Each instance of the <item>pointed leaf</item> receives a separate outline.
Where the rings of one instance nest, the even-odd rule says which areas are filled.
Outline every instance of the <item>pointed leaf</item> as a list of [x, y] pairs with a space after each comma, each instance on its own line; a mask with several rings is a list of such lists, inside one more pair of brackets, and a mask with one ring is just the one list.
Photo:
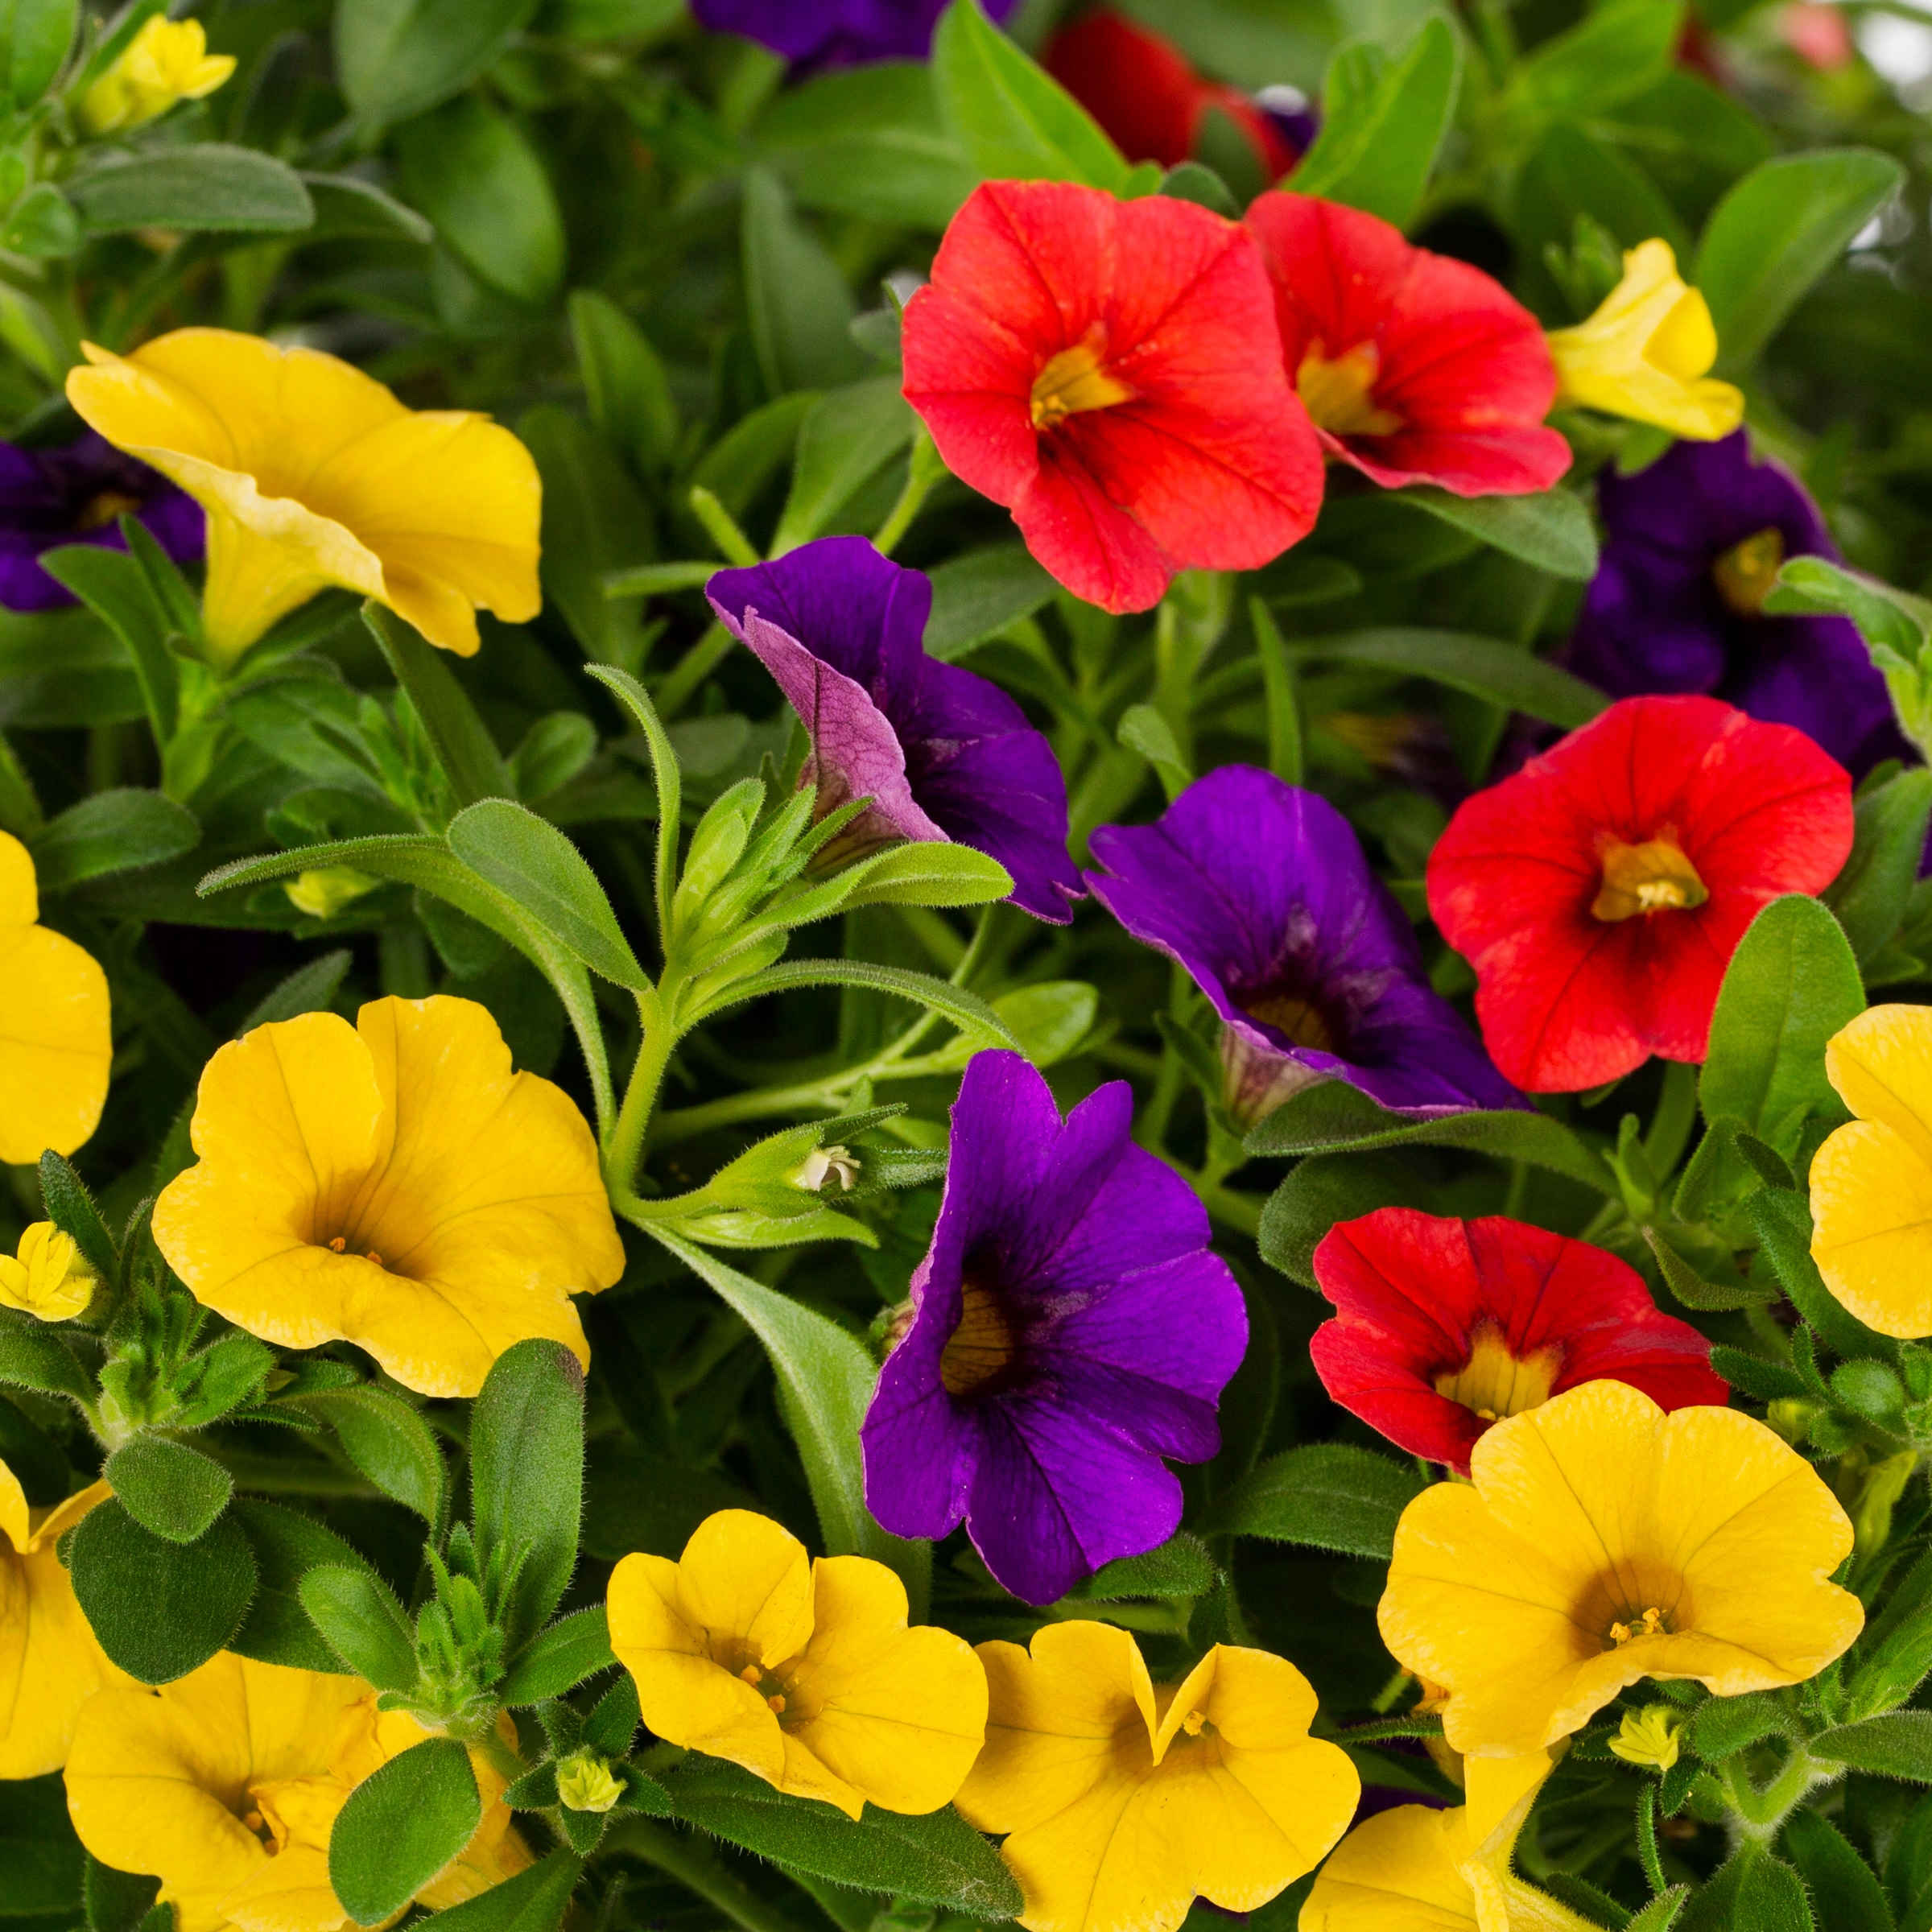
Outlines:
[[328, 1881], [342, 1907], [360, 1926], [374, 1926], [398, 1913], [463, 1848], [481, 1821], [483, 1806], [464, 1747], [447, 1736], [429, 1737], [387, 1761], [352, 1791], [335, 1821], [329, 1843]]

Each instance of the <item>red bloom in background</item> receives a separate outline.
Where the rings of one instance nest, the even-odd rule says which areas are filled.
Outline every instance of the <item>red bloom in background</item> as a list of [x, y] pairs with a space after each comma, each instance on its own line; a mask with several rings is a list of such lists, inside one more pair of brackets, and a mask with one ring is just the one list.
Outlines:
[[1170, 168], [1191, 156], [1203, 119], [1211, 108], [1222, 111], [1246, 137], [1269, 182], [1288, 172], [1300, 156], [1274, 122], [1240, 90], [1204, 79], [1171, 41], [1117, 14], [1103, 10], [1088, 14], [1055, 35], [1043, 54], [1043, 65], [1088, 112], [1131, 161], [1153, 160]]
[[1320, 1289], [1339, 1311], [1311, 1338], [1311, 1355], [1329, 1396], [1406, 1451], [1467, 1474], [1471, 1449], [1491, 1424], [1589, 1381], [1614, 1378], [1643, 1391], [1666, 1410], [1693, 1405], [1728, 1405], [1729, 1386], [1709, 1368], [1707, 1340], [1688, 1323], [1657, 1311], [1641, 1277], [1621, 1260], [1590, 1245], [1507, 1218], [1451, 1219], [1389, 1207], [1333, 1228], [1315, 1249], [1314, 1268]]
[[1463, 496], [1538, 492], [1554, 485], [1571, 461], [1568, 443], [1542, 423], [1557, 390], [1554, 366], [1538, 322], [1494, 279], [1473, 266], [1411, 246], [1395, 227], [1371, 213], [1279, 190], [1259, 196], [1247, 213], [1274, 285], [1287, 371], [1327, 451], [1387, 488], [1428, 481]]
[[1009, 509], [1032, 553], [1063, 585], [1112, 613], [1150, 609], [1180, 568], [1249, 569], [1266, 563], [1307, 533], [1320, 506], [1323, 474], [1315, 433], [1283, 374], [1269, 285], [1253, 242], [1242, 228], [1191, 203], [1159, 196], [1123, 202], [1100, 190], [1059, 183], [995, 181], [979, 186], [948, 227], [927, 286], [907, 304], [903, 323], [904, 391], [952, 472]]
[[1804, 733], [1755, 720], [1714, 698], [1672, 696], [1629, 698], [1459, 807], [1430, 856], [1426, 881], [1430, 913], [1448, 943], [1471, 961], [1479, 978], [1476, 1008], [1486, 1045], [1504, 1076], [1531, 1092], [1584, 1091], [1629, 1073], [1652, 1053], [1690, 1063], [1704, 1059], [1711, 1015], [1727, 964], [1753, 916], [1773, 897], [1822, 890], [1843, 865], [1854, 837], [1850, 778]]

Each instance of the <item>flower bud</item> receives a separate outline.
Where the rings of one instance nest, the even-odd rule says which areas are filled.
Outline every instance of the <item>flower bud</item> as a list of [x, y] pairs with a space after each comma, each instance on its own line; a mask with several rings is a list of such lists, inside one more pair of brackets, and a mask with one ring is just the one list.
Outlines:
[[1618, 1732], [1608, 1740], [1608, 1748], [1616, 1756], [1633, 1765], [1668, 1770], [1678, 1761], [1680, 1748], [1680, 1714], [1670, 1705], [1659, 1703], [1645, 1706], [1641, 1711], [1625, 1713]]
[[560, 1762], [557, 1766], [556, 1781], [560, 1803], [568, 1810], [599, 1814], [609, 1812], [621, 1795], [623, 1788], [604, 1761], [587, 1752], [580, 1752]]
[[182, 99], [198, 99], [214, 92], [230, 77], [237, 64], [233, 56], [208, 55], [204, 27], [196, 20], [174, 22], [156, 14], [145, 23], [109, 68], [89, 89], [80, 104], [80, 118], [91, 132], [100, 134], [128, 131], [160, 116]]
[[382, 881], [348, 865], [306, 869], [295, 879], [284, 884], [285, 894], [298, 910], [312, 918], [324, 920], [333, 918], [354, 900], [372, 890]]
[[0, 1305], [50, 1322], [72, 1319], [83, 1313], [93, 1299], [97, 1279], [71, 1237], [47, 1220], [30, 1224], [21, 1237], [14, 1258], [0, 1255]]

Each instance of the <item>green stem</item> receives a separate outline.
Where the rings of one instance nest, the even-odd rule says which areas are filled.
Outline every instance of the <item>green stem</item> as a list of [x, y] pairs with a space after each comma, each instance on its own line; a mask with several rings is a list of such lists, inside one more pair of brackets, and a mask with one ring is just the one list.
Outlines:
[[1734, 1757], [1724, 1769], [1723, 1789], [1744, 1838], [1767, 1846], [1775, 1839], [1785, 1820], [1814, 1785], [1829, 1781], [1835, 1774], [1813, 1759], [1803, 1744], [1794, 1744], [1786, 1762], [1769, 1785], [1761, 1791], [1753, 1784], [1740, 1758]]
[[632, 1194], [650, 1129], [652, 1113], [675, 1038], [667, 1011], [674, 990], [668, 967], [663, 987], [637, 995], [642, 1033], [638, 1051], [618, 1114], [604, 1150], [604, 1171], [613, 1193]]
[[666, 721], [674, 718], [728, 653], [735, 641], [731, 633], [721, 622], [715, 622], [667, 674], [653, 694], [659, 717]]
[[614, 1822], [605, 1840], [605, 1848], [630, 1852], [670, 1876], [747, 1932], [800, 1932], [795, 1922], [729, 1872], [690, 1835], [680, 1835], [638, 1818], [627, 1817]]
[[[1179, 1098], [1185, 1072], [1179, 1055], [1170, 1045], [1164, 1046], [1154, 1093], [1144, 1113], [1136, 1137], [1146, 1149], [1158, 1153], [1165, 1139], [1173, 1108]], [[1184, 969], [1177, 965], [1171, 967], [1168, 1014], [1176, 1022], [1184, 1024], [1187, 1011], [1188, 981]]]
[[922, 425], [914, 436], [906, 481], [893, 509], [873, 539], [874, 547], [882, 554], [889, 556], [917, 517], [935, 484], [947, 473], [939, 461], [931, 437]]

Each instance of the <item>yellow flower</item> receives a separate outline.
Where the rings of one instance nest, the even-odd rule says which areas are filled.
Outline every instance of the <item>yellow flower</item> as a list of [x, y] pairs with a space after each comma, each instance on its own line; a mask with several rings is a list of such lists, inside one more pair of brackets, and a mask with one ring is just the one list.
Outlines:
[[0, 1255], [0, 1306], [28, 1314], [43, 1321], [64, 1321], [83, 1314], [92, 1300], [96, 1281], [72, 1240], [47, 1221], [31, 1224], [20, 1238], [15, 1258]]
[[345, 1339], [369, 1351], [395, 1379], [426, 1395], [475, 1395], [495, 1357], [521, 1339], [547, 1335], [589, 1360], [572, 1294], [609, 1286], [625, 1266], [589, 1129], [572, 1100], [552, 1083], [512, 1067], [496, 1022], [481, 1004], [438, 996], [419, 1001], [388, 998], [361, 1007], [356, 1028], [331, 1013], [265, 1025], [219, 1049], [202, 1073], [191, 1136], [200, 1162], [169, 1183], [154, 1210], [154, 1236], [176, 1273], [201, 1302], [263, 1339], [298, 1349]]
[[1558, 404], [1579, 404], [1667, 429], [1682, 438], [1713, 440], [1732, 433], [1742, 420], [1744, 398], [1735, 386], [1707, 377], [1718, 355], [1718, 341], [1704, 296], [1681, 280], [1670, 244], [1654, 237], [1624, 254], [1624, 279], [1585, 323], [1550, 333], [1546, 340], [1559, 377]]
[[1384, 1641], [1402, 1665], [1447, 1689], [1443, 1714], [1447, 1742], [1470, 1756], [1513, 1756], [1547, 1746], [1572, 1732], [1625, 1687], [1644, 1678], [1694, 1678], [1722, 1696], [1800, 1682], [1848, 1648], [1864, 1620], [1858, 1598], [1827, 1580], [1853, 1544], [1843, 1509], [1810, 1467], [1765, 1426], [1739, 1411], [1694, 1406], [1666, 1415], [1646, 1394], [1617, 1381], [1593, 1381], [1494, 1426], [1472, 1453], [1472, 1480], [1427, 1488], [1404, 1510], [1379, 1617]]
[[31, 857], [19, 840], [0, 831], [0, 987], [6, 990], [5, 1011], [0, 1014], [0, 1163], [35, 1163], [47, 1149], [67, 1155], [88, 1140], [98, 1122], [106, 1095], [112, 1054], [109, 994], [105, 975], [93, 957], [68, 937], [38, 925], [37, 880]]
[[220, 88], [231, 76], [237, 64], [233, 56], [208, 55], [204, 28], [198, 21], [171, 22], [157, 14], [144, 24], [110, 68], [88, 89], [80, 105], [80, 118], [91, 132], [100, 134], [129, 130], [161, 115], [182, 99], [200, 99]]
[[328, 919], [382, 883], [380, 879], [347, 865], [305, 869], [283, 886], [285, 894], [299, 911], [316, 919]]
[[65, 1762], [78, 1712], [97, 1690], [134, 1682], [107, 1658], [82, 1613], [55, 1547], [57, 1539], [111, 1492], [100, 1482], [49, 1510], [30, 1511], [20, 1483], [4, 1463], [0, 1463], [0, 1780], [29, 1778], [57, 1769]]
[[832, 1803], [856, 1819], [865, 1802], [902, 1813], [929, 1813], [953, 1798], [983, 1741], [987, 1706], [985, 1673], [964, 1640], [935, 1627], [907, 1628], [908, 1600], [898, 1579], [882, 1564], [852, 1555], [810, 1559], [803, 1545], [779, 1525], [753, 1513], [731, 1509], [711, 1515], [693, 1534], [678, 1562], [642, 1553], [625, 1556], [611, 1576], [608, 1605], [612, 1648], [636, 1681], [644, 1723], [662, 1740], [733, 1761], [782, 1791]]
[[1868, 1326], [1893, 1337], [1914, 1338], [1932, 1335], [1932, 1009], [1894, 1004], [1872, 1007], [1853, 1020], [1827, 1045], [1825, 1066], [1831, 1081], [1856, 1120], [1835, 1130], [1819, 1149], [1810, 1169], [1810, 1200], [1815, 1228], [1810, 1252], [1829, 1290], [1846, 1308]]
[[[83, 1712], [65, 1769], [69, 1812], [82, 1843], [105, 1864], [161, 1878], [160, 1901], [174, 1905], [177, 1932], [336, 1932], [353, 1924], [328, 1885], [327, 1845], [336, 1814], [356, 1785], [427, 1735], [410, 1715], [377, 1711], [375, 1694], [358, 1678], [279, 1667], [225, 1653], [158, 1692], [137, 1689], [104, 1691]], [[482, 1823], [465, 1849], [416, 1898], [439, 1910], [475, 1896], [531, 1863], [500, 1798], [505, 1781], [479, 1751], [470, 1755], [485, 1805]], [[515, 1736], [506, 1717], [498, 1728], [507, 1743]]]
[[1681, 1714], [1672, 1706], [1660, 1703], [1647, 1705], [1640, 1711], [1626, 1712], [1617, 1732], [1607, 1741], [1612, 1753], [1629, 1763], [1667, 1771], [1678, 1761], [1681, 1748]]
[[514, 622], [537, 614], [540, 481], [527, 449], [508, 431], [473, 411], [411, 411], [383, 385], [331, 355], [224, 330], [191, 327], [154, 339], [125, 357], [83, 344], [90, 366], [68, 373], [68, 398], [89, 427], [173, 479], [208, 513], [204, 630], [214, 661], [228, 665], [282, 617], [332, 584], [387, 605], [436, 645], [468, 655], [478, 648], [476, 606]]
[[1020, 1923], [1034, 1932], [1174, 1932], [1197, 1895], [1235, 1912], [1259, 1907], [1318, 1863], [1344, 1831], [1360, 1796], [1359, 1777], [1342, 1748], [1307, 1735], [1317, 1699], [1303, 1674], [1286, 1660], [1257, 1650], [1216, 1645], [1178, 1686], [1154, 1686], [1132, 1634], [1099, 1621], [1069, 1621], [1041, 1629], [1027, 1649], [1000, 1641], [979, 1646], [992, 1694], [985, 1748], [957, 1798], [958, 1809], [979, 1829], [1007, 1835], [1001, 1853], [1026, 1895]]

